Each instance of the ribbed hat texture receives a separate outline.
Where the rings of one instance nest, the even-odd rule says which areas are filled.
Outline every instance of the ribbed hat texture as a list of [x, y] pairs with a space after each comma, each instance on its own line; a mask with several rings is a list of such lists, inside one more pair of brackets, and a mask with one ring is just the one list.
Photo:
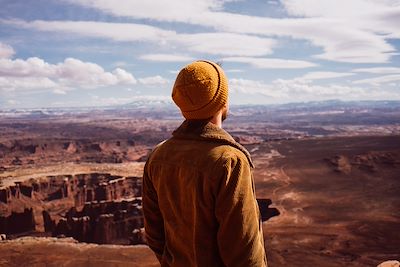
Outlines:
[[179, 73], [177, 77], [173, 88], [172, 95], [173, 100], [180, 109], [183, 116], [187, 119], [205, 119], [210, 118], [214, 115], [227, 103], [228, 97], [228, 82], [223, 70], [220, 66], [213, 62], [207, 61], [196, 61], [184, 67]]

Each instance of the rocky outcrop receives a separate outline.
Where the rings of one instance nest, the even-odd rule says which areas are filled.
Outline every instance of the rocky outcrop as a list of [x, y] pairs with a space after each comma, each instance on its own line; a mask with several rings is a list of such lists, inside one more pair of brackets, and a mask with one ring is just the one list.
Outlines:
[[141, 206], [141, 198], [133, 198], [129, 200], [117, 201], [105, 201], [86, 203], [82, 210], [78, 211], [73, 207], [67, 212], [66, 217], [60, 220], [55, 228], [52, 236], [58, 236], [62, 235], [72, 237], [79, 241], [103, 244], [113, 243], [124, 244], [136, 244], [144, 242], [141, 229], [143, 226], [143, 218]]
[[[43, 219], [35, 219], [39, 222], [43, 222], [43, 227], [46, 232], [71, 236], [81, 241], [107, 243], [123, 235], [128, 238], [132, 231], [142, 225], [131, 219], [132, 214], [137, 214], [138, 200], [130, 200], [132, 205], [125, 204], [119, 200], [135, 198], [141, 196], [141, 178], [132, 176], [125, 177], [103, 173], [84, 173], [73, 175], [62, 175], [50, 176], [26, 180], [0, 189], [0, 200], [8, 209], [8, 213], [0, 214], [0, 221], [5, 229], [7, 225], [13, 225], [13, 230], [4, 230], [4, 232], [20, 233], [36, 229], [25, 225], [8, 223], [17, 213], [10, 213], [22, 203], [28, 206], [35, 207], [35, 212], [31, 212], [32, 218], [35, 222], [34, 215], [42, 213]], [[106, 220], [99, 217], [103, 214], [112, 214], [115, 218], [110, 225], [106, 227]], [[58, 219], [68, 210], [66, 221]], [[108, 236], [114, 230], [120, 234]], [[126, 221], [127, 227], [120, 221]], [[95, 230], [99, 233], [95, 239]], [[78, 213], [75, 208], [83, 210]], [[51, 209], [46, 211], [47, 205]], [[134, 204], [137, 208], [131, 208]], [[98, 221], [100, 226], [96, 228]], [[104, 226], [104, 230], [98, 230]], [[112, 229], [111, 232], [105, 229]]]
[[20, 198], [21, 194], [26, 196], [31, 197], [32, 195], [32, 190], [27, 187], [23, 185], [21, 185], [21, 182], [14, 182], [16, 183], [12, 186], [0, 188], [0, 202], [7, 203], [5, 204], [9, 203], [10, 199], [14, 197], [15, 198]]
[[326, 159], [329, 163], [333, 165], [334, 169], [334, 171], [341, 173], [349, 174], [351, 172], [352, 166], [350, 161], [348, 157], [341, 155], [336, 155], [335, 157], [328, 159]]
[[20, 213], [18, 212], [12, 212], [10, 216], [0, 217], [0, 233], [7, 234], [13, 234], [32, 231], [35, 230], [35, 222], [33, 213], [33, 209], [29, 209], [24, 209], [24, 211]]
[[261, 219], [263, 222], [268, 220], [273, 217], [276, 216], [280, 215], [280, 213], [278, 209], [269, 207], [272, 203], [271, 199], [257, 199], [257, 204], [258, 204], [261, 216]]
[[42, 213], [44, 224], [45, 233], [46, 232], [53, 232], [55, 229], [56, 224], [54, 219], [53, 221], [49, 213], [45, 210], [43, 210]]
[[114, 215], [112, 214], [101, 214], [97, 220], [96, 223], [96, 227], [94, 235], [94, 243], [104, 244], [109, 243], [110, 243], [115, 239], [116, 235], [116, 230], [114, 226]]
[[135, 161], [147, 153], [148, 148], [140, 142], [136, 142], [132, 136], [128, 135], [121, 138], [107, 138], [107, 140], [96, 140], [80, 138], [72, 140], [68, 138], [66, 139], [53, 138], [47, 139], [36, 138], [34, 140], [30, 138], [8, 141], [0, 141], [0, 166], [7, 168], [28, 164], [56, 162], [85, 162], [108, 163], [117, 163]]
[[75, 206], [83, 206], [86, 202], [107, 200], [115, 200], [128, 197], [141, 196], [141, 177], [125, 177], [101, 173], [89, 173], [87, 174], [68, 175], [48, 176], [23, 182], [16, 182], [11, 186], [0, 188], [0, 201], [6, 204], [13, 198], [19, 199], [22, 195], [29, 198], [38, 198], [45, 201], [50, 201], [72, 197], [75, 201]]
[[10, 188], [6, 187], [8, 188], [1, 188], [0, 191], [0, 202], [6, 203], [6, 204], [8, 203], [10, 198], [11, 198], [11, 192]]
[[331, 158], [327, 158], [326, 160], [330, 165], [334, 167], [334, 171], [341, 173], [349, 174], [352, 170], [354, 168], [369, 172], [377, 172], [380, 165], [386, 167], [394, 167], [400, 163], [395, 159], [399, 157], [394, 153], [388, 152], [373, 151], [365, 153], [349, 156], [341, 155], [337, 155]]
[[75, 192], [74, 195], [76, 206], [81, 206], [88, 202], [106, 200], [104, 201], [117, 200], [123, 198], [139, 196], [141, 195], [141, 177], [130, 177], [112, 176], [108, 174], [93, 173], [89, 175], [76, 175], [71, 182], [71, 190]]

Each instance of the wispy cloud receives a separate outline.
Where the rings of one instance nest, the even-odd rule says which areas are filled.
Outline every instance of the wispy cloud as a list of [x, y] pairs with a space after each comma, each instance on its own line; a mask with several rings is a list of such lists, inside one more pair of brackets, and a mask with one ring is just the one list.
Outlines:
[[193, 51], [201, 53], [218, 55], [229, 56], [259, 56], [271, 54], [277, 43], [275, 40], [271, 39], [242, 34], [228, 33], [200, 33], [198, 34], [182, 34], [176, 36], [176, 41], [188, 49], [189, 51]]
[[384, 36], [356, 27], [352, 27], [351, 22], [345, 20], [321, 17], [313, 18], [285, 18], [281, 19], [265, 18], [260, 18], [234, 14], [223, 13], [211, 17], [209, 21], [213, 21], [215, 26], [226, 31], [230, 31], [239, 33], [256, 34], [268, 36], [287, 36], [299, 40], [308, 40], [316, 47], [323, 48], [323, 53], [314, 55], [315, 58], [341, 62], [358, 63], [377, 63], [388, 62], [395, 48], [386, 41]]
[[357, 86], [352, 86], [337, 84], [323, 85], [325, 86], [314, 84], [313, 82], [299, 79], [277, 79], [269, 83], [257, 80], [239, 79], [231, 79], [230, 86], [233, 95], [239, 94], [252, 95], [257, 96], [257, 99], [264, 97], [264, 102], [273, 103], [280, 103], [298, 101], [308, 101], [313, 100], [318, 101], [331, 99], [354, 100], [364, 99], [365, 100], [381, 100], [390, 98], [393, 99], [400, 99], [400, 95], [395, 96], [392, 92], [385, 90], [361, 87]]
[[254, 67], [262, 69], [297, 69], [308, 68], [317, 66], [317, 64], [308, 61], [294, 60], [274, 58], [266, 58], [244, 57], [225, 57], [222, 61], [233, 62], [244, 63], [249, 64]]
[[10, 46], [1, 42], [0, 43], [0, 59], [3, 58], [11, 58], [15, 53], [14, 49]]
[[[150, 0], [145, 2], [134, 0], [122, 5], [115, 5], [105, 0], [96, 1], [86, 0], [70, 0], [70, 2], [88, 7], [94, 8], [113, 15], [162, 21], [175, 21], [184, 23], [200, 25], [213, 28], [217, 31], [246, 34], [253, 34], [269, 36], [287, 36], [297, 39], [309, 40], [314, 45], [322, 48], [325, 52], [314, 56], [317, 58], [341, 62], [362, 63], [377, 63], [388, 62], [396, 49], [385, 38], [400, 37], [399, 21], [400, 7], [398, 1], [382, 1], [374, 0], [368, 1], [356, 0], [351, 2], [343, 0], [338, 1], [322, 0], [283, 0], [282, 3], [288, 14], [297, 18], [268, 18], [237, 14], [223, 11], [223, 1], [212, 0], [200, 1], [176, 1], [162, 1]], [[162, 7], [155, 10], [154, 6]]]
[[188, 62], [194, 60], [194, 58], [190, 56], [185, 55], [169, 54], [145, 54], [147, 55], [142, 55], [138, 58], [140, 59], [149, 61], [164, 62]]
[[269, 97], [275, 100], [281, 100], [287, 98], [287, 96], [286, 92], [285, 92], [272, 88], [271, 84], [268, 84], [262, 81], [256, 80], [244, 79], [241, 78], [237, 79], [231, 79], [229, 82], [230, 89], [233, 94], [238, 93], [254, 95], [258, 95], [257, 94]]
[[180, 47], [186, 51], [193, 52], [220, 55], [243, 56], [258, 56], [271, 54], [276, 43], [274, 39], [264, 38], [244, 34], [230, 33], [209, 33], [179, 34], [174, 31], [165, 30], [155, 27], [142, 24], [126, 23], [111, 23], [87, 21], [41, 21], [3, 20], [3, 24], [42, 31], [59, 32], [64, 32], [91, 37], [111, 39], [115, 41], [134, 42], [149, 42], [166, 47]]
[[379, 74], [395, 74], [400, 73], [400, 68], [398, 67], [375, 67], [373, 68], [362, 68], [354, 69], [351, 71], [356, 72], [366, 73]]
[[[0, 42], [0, 84], [1, 104], [6, 105], [8, 100], [20, 100], [15, 105], [23, 107], [31, 102], [35, 105], [45, 105], [51, 101], [64, 101], [65, 105], [77, 99], [78, 92], [73, 90], [88, 89], [79, 101], [89, 102], [90, 94], [97, 95], [106, 102], [123, 103], [130, 95], [163, 94], [182, 65], [201, 58], [224, 62], [223, 66], [230, 79], [229, 84], [238, 101], [281, 102], [334, 99], [400, 99], [398, 89], [400, 82], [399, 48], [400, 30], [400, 0], [394, 0], [272, 0], [243, 1], [239, 0], [145, 0], [116, 1], [108, 0], [85, 0], [39, 1], [35, 6], [11, 5], [12, 0], [5, 0], [3, 13], [8, 15], [0, 20], [3, 35]], [[40, 12], [49, 2], [49, 12], [55, 12], [56, 16], [48, 16]], [[259, 6], [268, 9], [259, 13]], [[39, 92], [41, 97], [34, 98]], [[43, 37], [50, 34], [52, 38]]]
[[116, 41], [131, 42], [135, 42], [139, 41], [144, 42], [161, 42], [164, 40], [168, 40], [173, 39], [176, 34], [175, 31], [164, 30], [159, 28], [143, 24], [127, 23], [113, 23], [90, 21], [45, 21], [41, 20], [29, 21], [19, 20], [13, 19], [15, 20], [0, 20], [1, 23], [12, 26], [41, 31], [76, 34], [88, 37], [107, 38]]
[[230, 73], [242, 73], [245, 71], [242, 69], [226, 69], [225, 72]]
[[66, 0], [71, 3], [93, 8], [100, 10], [105, 13], [109, 13], [116, 16], [121, 16], [135, 18], [148, 18], [153, 20], [173, 22], [189, 22], [194, 17], [200, 16], [206, 12], [213, 10], [217, 10], [221, 9], [224, 2], [228, 2], [230, 1], [218, 0], [187, 0], [183, 1], [175, 0], [148, 0], [144, 1], [138, 0], [123, 1], [116, 4], [112, 1], [104, 0], [91, 1], [93, 0]]
[[322, 72], [309, 72], [297, 79], [310, 80], [331, 79], [336, 78], [346, 77], [354, 75], [354, 73], [349, 73], [331, 72], [324, 72], [320, 71]]
[[358, 80], [353, 81], [354, 84], [362, 84], [377, 85], [399, 81], [400, 81], [400, 74], [396, 74], [392, 75], [388, 75], [371, 78], [364, 79]]
[[66, 91], [59, 88], [57, 88], [53, 90], [53, 93], [55, 94], [64, 95], [68, 93]]
[[154, 76], [153, 76], [141, 78], [138, 79], [139, 83], [150, 86], [163, 85], [170, 83], [170, 81], [169, 80], [162, 77], [158, 75]]

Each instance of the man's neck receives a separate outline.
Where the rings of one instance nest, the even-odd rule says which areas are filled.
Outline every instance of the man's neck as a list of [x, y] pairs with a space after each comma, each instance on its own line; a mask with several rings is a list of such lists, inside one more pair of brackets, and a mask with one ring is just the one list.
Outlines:
[[219, 112], [213, 116], [210, 121], [212, 123], [216, 125], [217, 127], [222, 128], [222, 112]]

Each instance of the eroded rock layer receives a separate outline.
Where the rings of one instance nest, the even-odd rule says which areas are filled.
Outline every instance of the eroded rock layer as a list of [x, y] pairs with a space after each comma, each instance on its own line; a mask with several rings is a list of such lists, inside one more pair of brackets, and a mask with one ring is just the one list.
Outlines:
[[73, 237], [79, 241], [92, 242], [102, 244], [108, 243], [129, 244], [143, 243], [142, 235], [143, 219], [141, 207], [141, 178], [132, 176], [119, 176], [106, 173], [81, 173], [83, 174], [49, 176], [17, 182], [9, 186], [5, 186], [0, 189], [0, 232], [9, 235], [17, 235], [29, 232], [42, 232], [56, 236], [61, 235]]

